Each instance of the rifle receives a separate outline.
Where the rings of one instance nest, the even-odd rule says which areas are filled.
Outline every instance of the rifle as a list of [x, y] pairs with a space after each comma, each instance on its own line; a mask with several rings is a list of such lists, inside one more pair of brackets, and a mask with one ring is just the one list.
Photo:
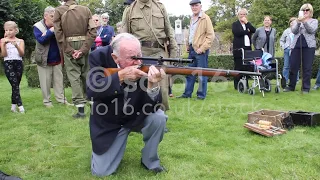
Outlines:
[[[235, 77], [241, 75], [257, 76], [261, 76], [261, 73], [257, 72], [242, 71], [232, 70], [218, 69], [208, 68], [192, 67], [188, 67], [177, 65], [163, 65], [164, 61], [168, 62], [181, 63], [190, 63], [194, 61], [191, 59], [170, 58], [166, 58], [160, 57], [161, 58], [144, 57], [132, 57], [132, 59], [140, 60], [157, 61], [158, 61], [158, 64], [154, 65], [157, 69], [158, 69], [162, 68], [165, 72], [166, 74], [179, 75], [188, 75], [209, 76], [209, 77], [216, 76], [225, 76], [223, 77], [231, 76]], [[105, 68], [104, 71], [104, 75], [107, 76], [116, 73], [122, 69], [119, 68]], [[141, 64], [138, 68], [143, 71], [147, 73], [148, 73], [149, 69], [149, 67], [153, 64]]]

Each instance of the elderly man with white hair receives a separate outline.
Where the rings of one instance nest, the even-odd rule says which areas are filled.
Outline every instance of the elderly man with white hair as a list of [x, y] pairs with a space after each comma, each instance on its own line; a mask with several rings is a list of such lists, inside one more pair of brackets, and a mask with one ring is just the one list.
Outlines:
[[[123, 33], [116, 36], [110, 45], [96, 50], [91, 53], [89, 58], [90, 70], [87, 81], [87, 96], [94, 102], [92, 108], [90, 119], [90, 133], [92, 144], [92, 149], [91, 170], [93, 175], [98, 176], [107, 176], [114, 173], [117, 169], [124, 155], [125, 150], [129, 133], [133, 131], [137, 132], [141, 132], [143, 136], [144, 146], [141, 151], [141, 163], [143, 167], [155, 173], [159, 173], [166, 170], [160, 165], [160, 160], [158, 154], [158, 147], [164, 135], [164, 131], [167, 117], [160, 108], [162, 99], [159, 83], [166, 75], [163, 69], [158, 70], [155, 66], [150, 66], [147, 73], [140, 70], [137, 66], [141, 64], [141, 60], [136, 60], [131, 57], [142, 57], [141, 45], [138, 39], [132, 35], [127, 33]], [[105, 68], [119, 68], [118, 72], [105, 76], [103, 74]]]
[[64, 104], [68, 104], [64, 96], [63, 85], [63, 75], [62, 70], [61, 59], [59, 50], [55, 35], [53, 24], [53, 19], [55, 8], [50, 6], [44, 9], [44, 18], [40, 21], [34, 24], [33, 32], [36, 40], [35, 60], [37, 64], [37, 67], [39, 76], [40, 86], [42, 91], [43, 99], [43, 103], [45, 107], [49, 108], [53, 107], [50, 97], [50, 90], [52, 83], [53, 86], [55, 97], [58, 102]]
[[108, 13], [103, 13], [101, 16], [101, 27], [100, 31], [98, 31], [100, 38], [101, 36], [102, 42], [102, 46], [106, 46], [110, 44], [111, 41], [113, 36], [115, 36], [115, 32], [113, 27], [108, 24], [109, 21], [109, 17]]

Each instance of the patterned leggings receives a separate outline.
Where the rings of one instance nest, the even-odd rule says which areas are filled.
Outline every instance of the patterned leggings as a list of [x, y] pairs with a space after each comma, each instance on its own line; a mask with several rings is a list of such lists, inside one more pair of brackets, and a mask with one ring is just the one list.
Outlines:
[[19, 86], [21, 81], [23, 70], [23, 64], [21, 60], [8, 60], [4, 61], [4, 67], [6, 76], [8, 80], [12, 87], [12, 93], [11, 100], [12, 104], [17, 104], [18, 106], [22, 106], [22, 103], [20, 95], [20, 90]]

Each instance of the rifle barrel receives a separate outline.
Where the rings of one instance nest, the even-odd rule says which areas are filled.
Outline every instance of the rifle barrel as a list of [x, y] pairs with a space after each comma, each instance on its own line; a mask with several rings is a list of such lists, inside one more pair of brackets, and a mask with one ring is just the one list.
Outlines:
[[[162, 66], [156, 65], [154, 66], [158, 69], [162, 68], [166, 73], [166, 74], [177, 75], [186, 75], [205, 76], [210, 76], [208, 77], [217, 76], [232, 76], [234, 77], [240, 75], [244, 75], [261, 76], [261, 73], [257, 72], [241, 71], [234, 70], [216, 69], [209, 68], [189, 67], [184, 67], [166, 66]], [[104, 72], [105, 76], [108, 76], [117, 72], [121, 70], [120, 68], [105, 68]], [[140, 69], [145, 72], [147, 73], [149, 70], [150, 65], [142, 65]]]
[[189, 59], [175, 58], [165, 58], [161, 57], [157, 58], [151, 57], [139, 57], [133, 56], [132, 59], [141, 60], [156, 61], [169, 62], [184, 63], [192, 63], [193, 61], [193, 59]]

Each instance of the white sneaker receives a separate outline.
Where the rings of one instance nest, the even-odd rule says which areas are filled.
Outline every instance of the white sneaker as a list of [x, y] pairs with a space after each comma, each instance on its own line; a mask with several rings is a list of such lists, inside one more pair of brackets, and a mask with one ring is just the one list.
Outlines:
[[25, 112], [25, 110], [23, 106], [19, 106], [18, 108], [20, 113], [24, 114]]
[[17, 105], [16, 104], [12, 104], [11, 108], [11, 112], [16, 113], [17, 112], [16, 107], [17, 109]]

